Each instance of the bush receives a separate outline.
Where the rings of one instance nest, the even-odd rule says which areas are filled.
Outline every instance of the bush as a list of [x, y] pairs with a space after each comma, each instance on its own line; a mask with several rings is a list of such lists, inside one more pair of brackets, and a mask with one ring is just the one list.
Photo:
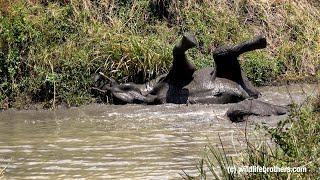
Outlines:
[[280, 71], [284, 69], [284, 64], [281, 60], [276, 60], [270, 57], [268, 57], [268, 54], [259, 52], [254, 52], [245, 56], [245, 58], [242, 63], [242, 66], [245, 71], [248, 78], [256, 85], [265, 85], [271, 82], [274, 78], [283, 73], [283, 72]]

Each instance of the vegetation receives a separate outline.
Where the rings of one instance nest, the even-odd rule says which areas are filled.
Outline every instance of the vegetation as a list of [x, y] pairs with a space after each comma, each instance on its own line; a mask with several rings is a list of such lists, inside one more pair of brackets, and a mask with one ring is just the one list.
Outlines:
[[0, 178], [4, 177], [5, 171], [6, 168], [2, 168], [4, 169], [0, 169]]
[[48, 108], [53, 107], [57, 104], [64, 103], [71, 105], [78, 105], [94, 101], [90, 93], [90, 89], [93, 73], [102, 72], [122, 82], [130, 81], [143, 82], [167, 71], [171, 61], [171, 49], [181, 34], [186, 31], [191, 31], [196, 35], [200, 43], [199, 50], [192, 50], [189, 55], [196, 65], [200, 67], [212, 65], [213, 60], [210, 53], [213, 48], [225, 44], [237, 43], [259, 34], [265, 34], [269, 43], [268, 49], [246, 54], [241, 62], [250, 79], [258, 85], [263, 85], [275, 80], [288, 79], [304, 79], [315, 76], [319, 62], [320, 44], [320, 27], [315, 25], [320, 23], [320, 5], [318, 1], [304, 0], [280, 1], [250, 0], [220, 1], [198, 0], [183, 1], [173, 0], [100, 0], [5, 0], [0, 2], [0, 108], [20, 107], [37, 102]]
[[[279, 122], [276, 127], [272, 127], [262, 126], [267, 137], [271, 137], [273, 143], [263, 141], [265, 142], [252, 143], [249, 139], [247, 142], [247, 147], [241, 155], [240, 157], [228, 157], [224, 151], [210, 145], [205, 154], [205, 158], [199, 163], [199, 175], [197, 178], [201, 177], [203, 179], [210, 177], [216, 177], [216, 179], [318, 179], [320, 176], [320, 150], [319, 146], [320, 138], [320, 125], [319, 118], [320, 112], [319, 108], [320, 102], [320, 95], [311, 103], [309, 103], [303, 107], [295, 106], [286, 120]], [[227, 167], [238, 167], [249, 166], [272, 167], [306, 167], [307, 172], [297, 173], [286, 173], [282, 172], [274, 173], [229, 173]], [[196, 178], [185, 174], [184, 179], [194, 179]], [[205, 172], [208, 168], [209, 172]], [[215, 168], [217, 165], [219, 169]]]

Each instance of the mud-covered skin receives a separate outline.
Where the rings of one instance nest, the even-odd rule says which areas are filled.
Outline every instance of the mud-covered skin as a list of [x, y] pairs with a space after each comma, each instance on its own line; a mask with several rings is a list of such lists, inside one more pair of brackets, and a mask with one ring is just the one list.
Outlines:
[[137, 103], [154, 104], [173, 103], [177, 104], [196, 103], [215, 104], [234, 103], [239, 102], [250, 97], [253, 98], [258, 98], [260, 94], [253, 86], [246, 77], [241, 69], [238, 59], [239, 55], [246, 52], [266, 47], [266, 39], [260, 36], [250, 41], [244, 42], [236, 46], [230, 46], [218, 48], [213, 52], [213, 56], [215, 64], [215, 68], [211, 67], [196, 70], [195, 66], [188, 60], [185, 53], [189, 49], [197, 46], [197, 42], [193, 34], [185, 33], [181, 41], [173, 49], [173, 63], [168, 74], [160, 76], [156, 79], [144, 84], [136, 84], [132, 83], [118, 84], [112, 79], [101, 76], [96, 77], [95, 89], [103, 92], [105, 96], [110, 96], [115, 104]]
[[286, 114], [288, 112], [288, 108], [286, 107], [274, 105], [255, 99], [247, 99], [245, 100], [234, 104], [230, 107], [226, 113], [226, 115], [231, 121], [235, 122], [239, 122], [244, 121], [244, 118], [250, 116], [250, 115], [261, 116], [282, 115]]
[[[246, 91], [237, 83], [228, 79], [220, 78], [214, 76], [214, 68], [208, 67], [210, 68], [204, 68], [194, 72], [191, 80], [186, 82], [185, 81], [186, 85], [177, 85], [169, 80], [164, 80], [163, 82], [159, 82], [149, 94], [149, 98], [155, 96], [158, 103], [167, 103], [184, 104], [188, 103], [193, 104], [197, 103], [208, 104], [216, 104], [235, 103], [250, 97]], [[153, 103], [147, 102], [151, 105]]]

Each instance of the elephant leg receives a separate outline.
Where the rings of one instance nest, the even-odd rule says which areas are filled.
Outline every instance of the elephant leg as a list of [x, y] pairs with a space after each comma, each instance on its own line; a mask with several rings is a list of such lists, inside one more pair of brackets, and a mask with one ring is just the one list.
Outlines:
[[182, 82], [190, 79], [195, 71], [195, 66], [190, 62], [188, 60], [186, 56], [186, 51], [192, 48], [197, 46], [197, 41], [194, 35], [193, 35], [189, 33], [185, 33], [183, 36], [182, 40], [174, 47], [173, 52], [173, 62], [169, 72], [166, 78], [166, 82], [167, 81], [178, 84]]
[[173, 62], [168, 74], [155, 85], [152, 90], [148, 93], [147, 98], [147, 104], [177, 103], [179, 104], [183, 103], [187, 103], [187, 98], [180, 99], [182, 93], [185, 97], [185, 90], [183, 90], [183, 87], [188, 84], [192, 81], [195, 70], [195, 66], [190, 62], [188, 60], [185, 53], [189, 49], [197, 46], [197, 42], [194, 35], [189, 33], [185, 33], [182, 38], [180, 42], [173, 48]]
[[228, 79], [237, 83], [246, 91], [249, 97], [259, 98], [260, 94], [257, 89], [255, 89], [251, 83], [247, 78], [242, 70], [238, 59], [239, 55], [243, 54], [243, 53], [259, 49], [265, 48], [267, 44], [266, 40], [263, 36], [259, 36], [252, 40], [246, 41], [235, 46], [231, 46], [221, 47], [213, 51], [213, 56], [215, 64], [215, 71], [214, 78], [216, 77]]

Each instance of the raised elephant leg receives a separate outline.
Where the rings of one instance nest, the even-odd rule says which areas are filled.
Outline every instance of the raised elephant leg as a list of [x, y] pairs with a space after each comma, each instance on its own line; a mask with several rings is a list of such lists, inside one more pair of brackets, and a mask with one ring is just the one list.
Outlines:
[[191, 79], [193, 74], [194, 73], [196, 69], [194, 65], [189, 61], [188, 60], [186, 56], [186, 51], [192, 48], [197, 46], [197, 41], [194, 35], [193, 35], [189, 33], [185, 33], [182, 39], [179, 44], [176, 45], [173, 49], [173, 62], [169, 72], [166, 78], [166, 81], [169, 82], [179, 84], [183, 83]]
[[193, 80], [193, 75], [196, 69], [194, 65], [190, 62], [188, 60], [186, 56], [186, 51], [198, 45], [195, 36], [189, 33], [185, 33], [182, 39], [173, 49], [173, 62], [169, 72], [166, 77], [155, 86], [148, 96], [152, 98], [148, 99], [149, 104], [151, 99], [154, 99], [156, 103], [170, 103], [183, 104], [187, 103], [188, 98], [189, 94], [188, 90], [182, 88]]
[[224, 78], [231, 80], [238, 83], [247, 93], [249, 97], [253, 97], [255, 98], [259, 97], [260, 93], [255, 89], [251, 83], [247, 78], [242, 70], [238, 59], [239, 55], [240, 55], [246, 52], [255, 50], [265, 48], [267, 44], [266, 40], [263, 36], [259, 36], [255, 38], [255, 39], [241, 43], [235, 46], [229, 46], [217, 48], [213, 53], [213, 57], [215, 62], [215, 77]]

